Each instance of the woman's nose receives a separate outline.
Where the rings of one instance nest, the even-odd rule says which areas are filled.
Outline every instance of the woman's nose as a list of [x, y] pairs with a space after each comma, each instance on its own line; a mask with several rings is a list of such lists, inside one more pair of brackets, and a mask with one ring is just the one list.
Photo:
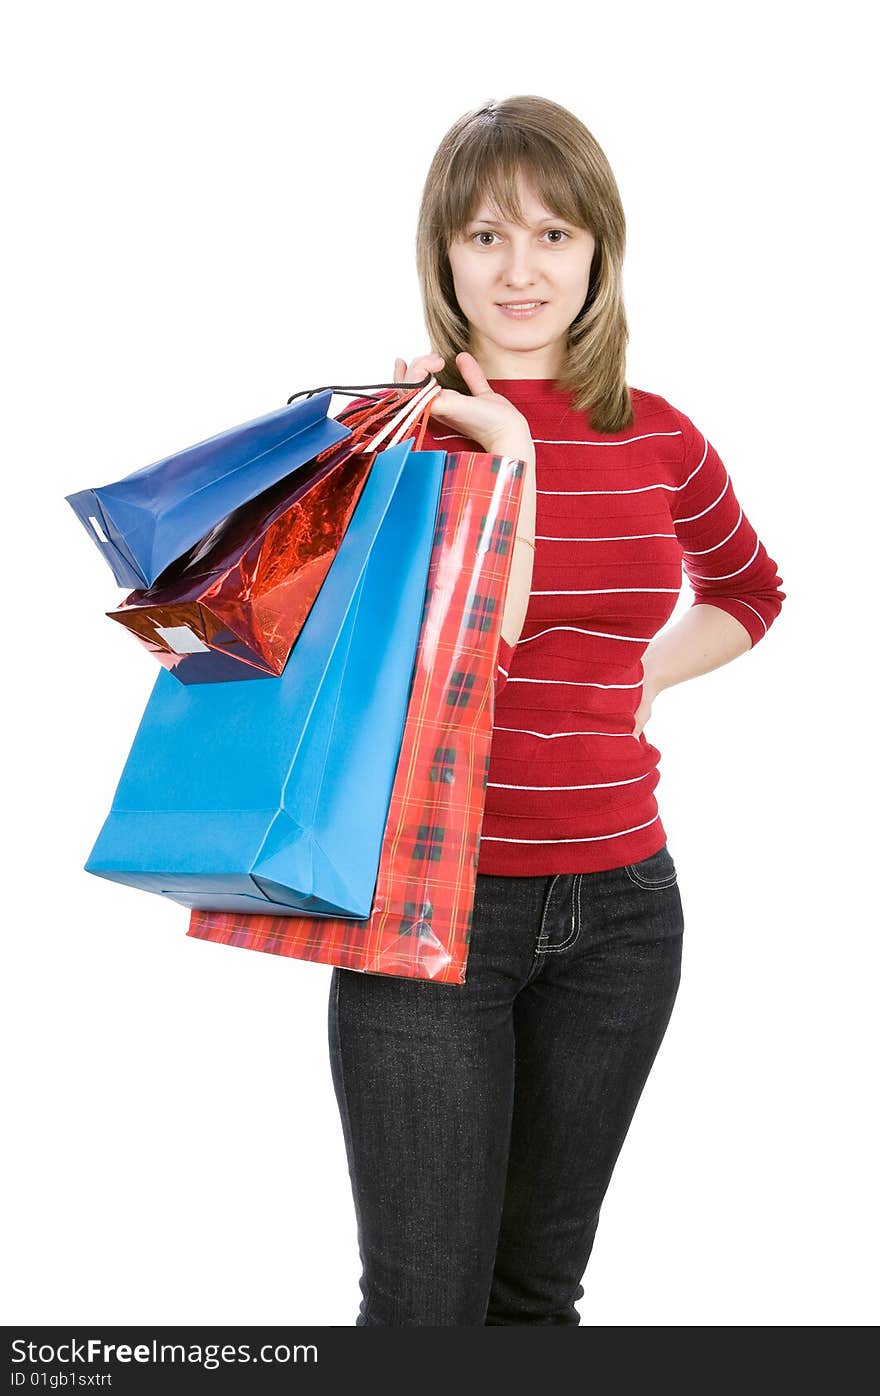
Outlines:
[[527, 249], [516, 250], [512, 249], [507, 255], [503, 271], [505, 282], [510, 285], [520, 286], [533, 284], [536, 279], [536, 269], [532, 252]]

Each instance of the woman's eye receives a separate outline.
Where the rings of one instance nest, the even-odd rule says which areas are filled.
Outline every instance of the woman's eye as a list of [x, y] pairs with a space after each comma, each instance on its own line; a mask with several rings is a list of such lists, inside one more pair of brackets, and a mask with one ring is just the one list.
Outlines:
[[[495, 233], [487, 230], [481, 230], [471, 236], [471, 241], [483, 238], [493, 238], [497, 236]], [[570, 239], [571, 234], [562, 229], [551, 229], [546, 230], [547, 233], [561, 233], [563, 239]], [[494, 245], [491, 243], [481, 242], [477, 244], [482, 247], [488, 247]], [[560, 242], [555, 239], [551, 245], [560, 245]]]

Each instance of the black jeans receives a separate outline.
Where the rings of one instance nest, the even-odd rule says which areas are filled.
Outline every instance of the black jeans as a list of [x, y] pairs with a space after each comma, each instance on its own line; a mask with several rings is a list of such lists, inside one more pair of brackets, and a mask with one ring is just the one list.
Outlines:
[[362, 1300], [355, 1326], [452, 1326], [580, 1324], [581, 1283], [593, 1245], [602, 1201], [641, 1093], [668, 1024], [680, 980], [683, 914], [673, 858], [665, 846], [641, 862], [602, 872], [505, 878], [478, 874], [465, 985], [454, 985], [333, 968], [328, 1006], [331, 1065], [351, 1178], [362, 1268]]

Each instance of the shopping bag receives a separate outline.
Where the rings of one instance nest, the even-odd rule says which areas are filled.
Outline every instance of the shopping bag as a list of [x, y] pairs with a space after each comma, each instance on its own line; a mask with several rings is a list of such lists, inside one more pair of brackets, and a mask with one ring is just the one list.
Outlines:
[[122, 587], [139, 588], [151, 586], [167, 566], [184, 553], [230, 512], [287, 476], [327, 448], [348, 438], [351, 429], [327, 412], [333, 394], [327, 389], [227, 430], [143, 468], [109, 485], [76, 492], [66, 497]]
[[210, 908], [209, 899], [191, 912], [188, 935], [200, 939], [362, 971], [459, 984], [465, 983], [479, 845], [493, 725], [495, 667], [525, 466], [521, 460], [478, 452], [459, 452], [447, 456], [413, 682], [380, 855], [376, 889], [369, 917], [359, 920], [307, 915], [254, 914]]
[[273, 907], [364, 917], [369, 912], [412, 676], [445, 452], [415, 452], [412, 437], [376, 455], [348, 530], [282, 675], [259, 682], [182, 685], [165, 669], [160, 670], [106, 820], [86, 865], [89, 872], [166, 896], [188, 906], [208, 903], [222, 909]]
[[[401, 385], [345, 409], [347, 439], [323, 451], [292, 474], [227, 515], [181, 557], [170, 564], [152, 587], [135, 590], [107, 615], [128, 629], [176, 678], [185, 683], [226, 681], [280, 674], [332, 562], [366, 480], [371, 455], [383, 441], [402, 439], [413, 430], [418, 432], [417, 449], [427, 427], [429, 402], [440, 388], [430, 376], [419, 385]], [[330, 384], [336, 392], [348, 393], [352, 390]]]

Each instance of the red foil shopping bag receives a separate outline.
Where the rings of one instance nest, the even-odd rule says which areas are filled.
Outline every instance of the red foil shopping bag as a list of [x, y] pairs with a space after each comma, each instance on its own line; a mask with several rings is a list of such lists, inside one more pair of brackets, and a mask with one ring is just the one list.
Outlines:
[[308, 480], [281, 482], [222, 521], [191, 551], [170, 567], [151, 588], [134, 591], [117, 607], [105, 613], [131, 631], [182, 683], [230, 681], [281, 674], [344, 536], [367, 477], [373, 457], [348, 453], [338, 464], [326, 464]]
[[362, 920], [302, 915], [280, 916], [193, 909], [187, 934], [197, 938], [362, 971], [460, 984], [465, 981], [478, 852], [493, 726], [495, 668], [525, 465], [520, 459], [481, 452], [452, 452], [447, 454], [411, 691], [384, 836], [371, 915]]

